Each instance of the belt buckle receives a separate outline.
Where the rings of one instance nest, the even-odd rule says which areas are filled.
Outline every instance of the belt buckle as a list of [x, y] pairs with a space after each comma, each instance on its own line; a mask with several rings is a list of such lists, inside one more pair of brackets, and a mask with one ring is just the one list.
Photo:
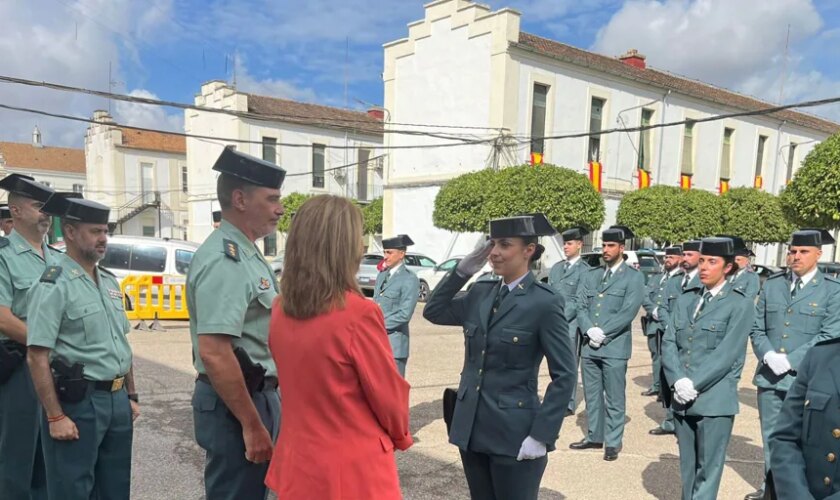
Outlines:
[[124, 384], [124, 377], [120, 377], [113, 380], [110, 390], [111, 392], [115, 392], [120, 390], [123, 388]]

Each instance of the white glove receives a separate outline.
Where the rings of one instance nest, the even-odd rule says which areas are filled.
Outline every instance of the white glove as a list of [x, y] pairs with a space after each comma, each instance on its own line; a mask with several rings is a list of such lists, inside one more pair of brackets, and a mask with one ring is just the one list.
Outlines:
[[597, 343], [591, 340], [589, 342], [589, 346], [592, 348], [596, 349], [600, 347], [602, 345], [599, 343]]
[[674, 385], [675, 396], [675, 400], [681, 404], [686, 404], [697, 398], [698, 394], [693, 385], [693, 383], [688, 377], [677, 380]]
[[771, 351], [766, 353], [763, 360], [765, 365], [769, 366], [775, 375], [779, 376], [785, 374], [790, 371], [792, 367], [787, 359], [786, 354]]
[[486, 263], [493, 246], [492, 240], [481, 240], [476, 246], [472, 252], [460, 260], [456, 268], [456, 272], [463, 277], [469, 277], [481, 270]]
[[587, 335], [590, 340], [598, 344], [602, 344], [606, 337], [602, 329], [598, 327], [593, 327], [587, 330]]
[[521, 445], [517, 458], [517, 461], [528, 460], [532, 460], [546, 455], [547, 451], [545, 444], [536, 440], [529, 436], [524, 439]]
[[658, 307], [656, 307], [651, 314], [653, 318], [655, 321], [659, 321], [658, 311]]

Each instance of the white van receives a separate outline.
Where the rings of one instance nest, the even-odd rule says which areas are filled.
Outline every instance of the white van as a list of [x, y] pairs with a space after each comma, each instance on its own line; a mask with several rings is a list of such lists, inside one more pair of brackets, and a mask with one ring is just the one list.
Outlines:
[[131, 274], [165, 275], [180, 276], [185, 280], [193, 256], [199, 245], [195, 243], [177, 239], [115, 235], [109, 236], [107, 250], [105, 256], [99, 264], [114, 273], [121, 280]]

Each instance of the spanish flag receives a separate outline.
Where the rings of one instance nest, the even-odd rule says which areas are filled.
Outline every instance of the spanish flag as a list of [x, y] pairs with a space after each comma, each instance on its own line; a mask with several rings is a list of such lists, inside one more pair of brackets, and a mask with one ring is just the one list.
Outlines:
[[596, 191], [601, 192], [602, 190], [602, 172], [603, 168], [601, 162], [589, 162], [589, 177], [592, 184]]
[[645, 170], [640, 168], [638, 171], [638, 177], [639, 189], [644, 189], [650, 187], [650, 173]]
[[690, 175], [682, 174], [681, 176], [680, 185], [682, 190], [686, 190], [686, 191], [691, 189], [691, 184], [692, 176]]
[[762, 176], [756, 176], [754, 180], [754, 188], [757, 189], [762, 189], [763, 187], [763, 180]]
[[541, 165], [543, 162], [543, 154], [539, 153], [531, 153], [530, 158], [530, 165], [533, 166]]
[[721, 195], [726, 194], [729, 190], [729, 180], [721, 179], [720, 178], [719, 193]]

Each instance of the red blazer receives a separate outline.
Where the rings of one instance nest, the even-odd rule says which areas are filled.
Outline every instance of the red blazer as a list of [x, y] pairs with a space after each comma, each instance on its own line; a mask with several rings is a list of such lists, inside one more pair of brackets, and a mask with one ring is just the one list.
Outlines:
[[349, 291], [345, 296], [346, 307], [304, 321], [287, 317], [278, 303], [273, 307], [270, 329], [269, 346], [277, 366], [282, 407], [280, 432], [265, 482], [281, 499], [401, 499], [394, 449], [405, 450], [413, 444], [409, 429], [409, 385], [397, 372], [384, 325], [383, 314], [377, 304]]

